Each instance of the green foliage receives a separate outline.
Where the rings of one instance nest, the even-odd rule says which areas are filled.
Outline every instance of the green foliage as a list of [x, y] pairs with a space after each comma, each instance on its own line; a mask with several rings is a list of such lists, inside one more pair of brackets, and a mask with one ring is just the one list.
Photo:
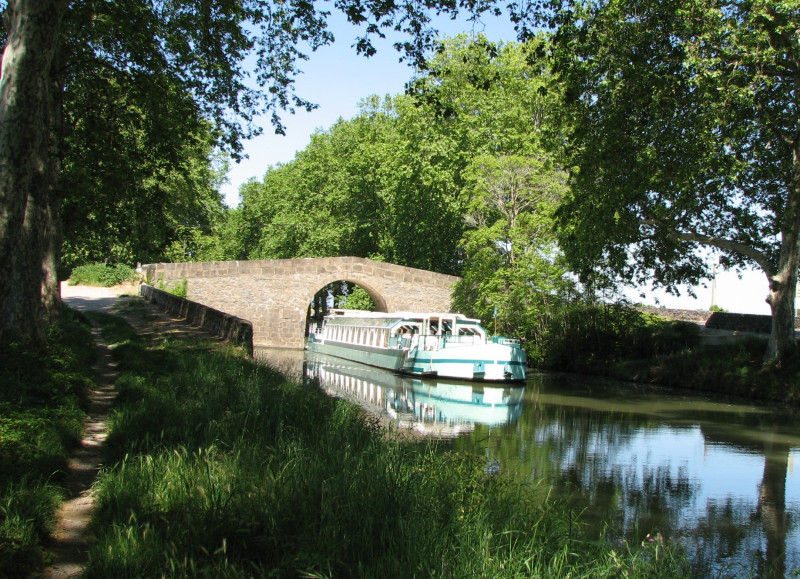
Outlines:
[[[155, 74], [146, 87], [133, 79], [121, 77], [105, 78], [95, 70], [83, 69], [81, 74], [66, 92], [68, 113], [71, 117], [65, 143], [65, 161], [61, 177], [62, 185], [72, 193], [63, 201], [62, 216], [65, 235], [62, 260], [65, 269], [94, 261], [191, 261], [223, 210], [219, 187], [228, 166], [212, 153], [214, 134], [206, 121], [200, 118], [190, 97], [170, 85], [170, 79]], [[120, 199], [119, 183], [126, 183], [126, 195]]]
[[696, 0], [664, 3], [654, 0], [605, 0], [598, 2], [565, 0], [554, 11], [554, 63], [564, 83], [564, 110], [574, 121], [570, 148], [575, 184], [560, 213], [562, 245], [573, 267], [589, 280], [599, 268], [642, 284], [654, 283], [671, 289], [709, 277], [712, 260], [707, 257], [708, 249], [718, 254], [722, 267], [756, 266], [769, 278], [784, 280], [771, 286], [770, 302], [776, 319], [769, 357], [794, 353], [793, 311], [800, 246], [793, 242], [800, 234], [800, 193], [796, 176], [800, 167], [800, 117], [797, 113], [797, 61], [800, 55], [794, 23], [800, 15], [796, 2], [751, 2]]
[[728, 311], [724, 309], [715, 304], [714, 304], [710, 307], [709, 311], [712, 312], [720, 312], [725, 313]]
[[188, 286], [188, 279], [184, 278], [178, 281], [166, 282], [160, 276], [155, 286], [158, 289], [183, 298], [187, 298]]
[[[622, 567], [633, 577], [659, 573], [677, 577], [685, 571], [683, 561], [668, 544], [656, 557], [638, 549], [616, 554], [604, 542], [583, 538], [568, 509], [541, 487], [522, 486], [501, 475], [487, 475], [483, 457], [449, 451], [433, 443], [400, 441], [385, 437], [376, 421], [365, 416], [359, 407], [325, 395], [315, 384], [297, 385], [265, 366], [229, 356], [213, 348], [177, 342], [147, 343], [135, 338], [125, 343], [139, 352], [140, 363], [125, 366], [119, 381], [120, 403], [114, 414], [108, 444], [114, 466], [103, 474], [97, 485], [98, 509], [93, 522], [98, 541], [91, 549], [86, 577], [177, 575], [233, 577], [252, 576], [351, 576], [356, 569], [359, 576], [600, 576]], [[114, 350], [122, 362], [130, 357], [118, 347]]]
[[241, 205], [226, 223], [220, 223], [218, 250], [226, 259], [314, 257], [337, 255], [376, 256], [393, 263], [453, 274], [460, 273], [465, 259], [461, 242], [465, 229], [464, 216], [468, 211], [475, 184], [466, 178], [469, 168], [479, 156], [537, 155], [546, 143], [556, 142], [551, 105], [556, 101], [545, 66], [536, 57], [545, 43], [540, 38], [526, 45], [490, 43], [481, 37], [461, 36], [442, 41], [423, 71], [410, 81], [408, 94], [382, 100], [373, 96], [362, 103], [360, 113], [350, 121], [340, 120], [329, 129], [313, 135], [310, 145], [288, 164], [270, 168], [261, 183], [252, 180], [240, 189]]
[[241, 187], [241, 205], [219, 228], [217, 251], [228, 259], [247, 259], [313, 257], [336, 255], [365, 256], [378, 253], [385, 202], [381, 197], [385, 144], [393, 121], [374, 99], [369, 106], [376, 107], [350, 121], [339, 121], [327, 131], [314, 134], [310, 144], [292, 163], [269, 168], [262, 183], [251, 181]]
[[[67, 271], [74, 266], [99, 261], [121, 262], [187, 260], [197, 251], [198, 238], [207, 233], [223, 208], [219, 187], [227, 170], [227, 161], [213, 150], [223, 140], [236, 141], [244, 130], [235, 123], [209, 122], [224, 100], [223, 93], [234, 94], [241, 88], [234, 84], [216, 85], [215, 91], [205, 91], [206, 70], [194, 70], [188, 84], [184, 72], [194, 67], [201, 52], [217, 62], [215, 82], [236, 75], [237, 50], [231, 37], [210, 55], [205, 44], [190, 46], [166, 40], [189, 22], [167, 6], [143, 8], [134, 4], [122, 6], [74, 4], [67, 11], [63, 26], [65, 39], [59, 56], [69, 72], [63, 76], [63, 159], [59, 187], [64, 194], [61, 212], [64, 234], [62, 262]], [[236, 29], [239, 22], [207, 19], [204, 27]], [[165, 52], [197, 51], [177, 59], [165, 58]], [[184, 39], [199, 32], [195, 30], [184, 33]]]
[[82, 285], [108, 287], [134, 281], [138, 279], [138, 275], [134, 269], [124, 264], [118, 263], [114, 265], [110, 265], [105, 263], [95, 263], [78, 266], [73, 269], [68, 281], [69, 285]]
[[553, 213], [564, 191], [564, 175], [554, 168], [550, 159], [508, 156], [499, 158], [479, 157], [473, 163], [469, 176], [474, 185], [474, 191], [467, 218], [468, 229], [465, 233], [463, 244], [467, 258], [462, 279], [454, 287], [453, 300], [455, 308], [488, 321], [491, 317], [501, 333], [526, 336], [528, 340], [539, 340], [538, 327], [551, 310], [572, 291], [572, 285], [562, 265], [553, 230]]
[[609, 373], [620, 378], [639, 380], [705, 392], [711, 392], [750, 399], [767, 400], [794, 407], [800, 407], [800, 361], [800, 352], [782, 364], [763, 364], [765, 338], [751, 338], [731, 344], [679, 350], [645, 360], [620, 362], [611, 368]]
[[594, 303], [573, 302], [563, 304], [561, 309], [552, 316], [543, 339], [537, 342], [538, 348], [531, 353], [535, 364], [544, 368], [564, 371], [608, 373], [610, 369], [624, 360], [649, 359], [692, 349], [699, 344], [699, 327], [692, 323], [671, 321], [618, 304], [611, 305]]
[[[636, 361], [653, 361], [678, 353], [691, 351], [698, 347], [700, 330], [695, 323], [668, 320], [651, 314], [642, 313], [626, 305], [582, 301], [567, 294], [551, 296], [541, 308], [529, 307], [526, 316], [509, 315], [510, 320], [497, 324], [506, 332], [522, 337], [529, 364], [539, 368], [561, 371], [606, 374], [613, 373], [617, 367]], [[498, 316], [503, 311], [498, 307]]]
[[375, 309], [375, 305], [369, 293], [363, 288], [359, 286], [354, 286], [346, 296], [339, 297], [336, 306], [338, 308], [357, 310], [374, 311]]
[[43, 544], [48, 540], [58, 503], [63, 493], [57, 484], [63, 479], [69, 452], [80, 441], [87, 393], [92, 384], [95, 353], [87, 321], [72, 310], [64, 309], [57, 325], [51, 327], [47, 346], [40, 349], [23, 348], [16, 344], [3, 343], [0, 347], [0, 478], [0, 577], [32, 573], [39, 569], [44, 562]]

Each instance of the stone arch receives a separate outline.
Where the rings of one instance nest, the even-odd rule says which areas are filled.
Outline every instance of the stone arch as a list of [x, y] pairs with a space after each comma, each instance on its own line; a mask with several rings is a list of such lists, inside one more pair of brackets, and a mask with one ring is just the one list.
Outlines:
[[306, 304], [310, 303], [314, 296], [322, 289], [329, 284], [337, 282], [347, 282], [355, 284], [363, 288], [370, 296], [375, 304], [377, 311], [385, 312], [389, 312], [387, 299], [384, 295], [382, 289], [378, 283], [362, 276], [344, 275], [335, 275], [328, 278], [323, 278], [318, 287], [310, 290], [310, 295], [306, 295]]
[[315, 289], [311, 289], [301, 297], [305, 306], [298, 322], [304, 341], [307, 334], [308, 320], [308, 307], [315, 295], [322, 289], [331, 283], [340, 282], [347, 282], [355, 284], [363, 288], [370, 296], [375, 304], [377, 311], [388, 312], [387, 299], [379, 288], [379, 284], [372, 280], [364, 281], [363, 276], [343, 275], [332, 275], [334, 276], [323, 277], [317, 286], [308, 286]]

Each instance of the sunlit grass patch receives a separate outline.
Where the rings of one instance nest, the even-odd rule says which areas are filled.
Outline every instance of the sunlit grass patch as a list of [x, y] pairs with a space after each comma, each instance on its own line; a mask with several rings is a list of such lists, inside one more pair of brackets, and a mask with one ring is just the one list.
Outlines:
[[69, 285], [83, 285], [108, 287], [136, 280], [139, 276], [134, 269], [124, 264], [119, 264], [111, 265], [104, 263], [95, 263], [93, 264], [86, 264], [75, 267], [72, 271], [68, 281]]
[[92, 312], [87, 312], [86, 316], [101, 327], [101, 335], [105, 344], [114, 347], [115, 345], [138, 341], [138, 337], [134, 330], [124, 319], [119, 316], [101, 312], [94, 311]]

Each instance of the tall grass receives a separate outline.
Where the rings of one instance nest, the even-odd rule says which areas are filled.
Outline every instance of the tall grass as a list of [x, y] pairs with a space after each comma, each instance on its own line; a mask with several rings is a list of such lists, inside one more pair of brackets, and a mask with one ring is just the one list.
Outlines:
[[0, 577], [9, 576], [21, 576], [41, 568], [45, 561], [45, 554], [42, 545], [53, 529], [55, 518], [55, 512], [63, 496], [61, 488], [36, 476], [12, 481], [7, 480], [0, 488]]
[[568, 506], [552, 496], [543, 485], [519, 485], [501, 475], [488, 474], [482, 458], [454, 452], [434, 442], [407, 442], [384, 436], [379, 425], [354, 405], [325, 396], [317, 386], [292, 383], [275, 371], [205, 345], [161, 341], [156, 344], [127, 339], [115, 347], [124, 373], [118, 381], [120, 403], [112, 417], [108, 441], [110, 465], [97, 483], [98, 510], [93, 523], [97, 540], [91, 551], [87, 577], [199, 576], [204, 577], [300, 576], [313, 577], [509, 577], [685, 576], [684, 563], [667, 544], [657, 558], [649, 548], [617, 552], [600, 538], [583, 536]]
[[65, 308], [58, 323], [52, 327], [45, 347], [35, 348], [7, 343], [0, 345], [0, 478], [0, 576], [23, 576], [40, 568], [46, 560], [44, 546], [51, 531], [56, 509], [63, 493], [60, 485], [66, 472], [69, 451], [80, 441], [85, 404], [94, 373], [91, 366], [95, 357], [88, 322], [75, 312]]

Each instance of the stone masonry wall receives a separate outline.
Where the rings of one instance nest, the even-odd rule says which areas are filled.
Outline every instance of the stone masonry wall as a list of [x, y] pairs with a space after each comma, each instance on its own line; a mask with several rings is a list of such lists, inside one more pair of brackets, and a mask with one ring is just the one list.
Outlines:
[[253, 327], [250, 322], [214, 309], [155, 288], [147, 284], [140, 284], [140, 293], [145, 299], [160, 306], [164, 310], [177, 317], [183, 318], [187, 323], [201, 328], [225, 340], [241, 347], [251, 356], [253, 355]]
[[353, 257], [157, 264], [142, 266], [148, 283], [187, 281], [187, 295], [191, 300], [253, 322], [255, 346], [303, 348], [308, 307], [314, 295], [327, 284], [339, 280], [346, 280], [360, 285], [372, 296], [378, 310], [390, 312], [399, 311], [425, 311], [438, 312], [451, 310], [451, 287], [459, 278], [427, 271]]

